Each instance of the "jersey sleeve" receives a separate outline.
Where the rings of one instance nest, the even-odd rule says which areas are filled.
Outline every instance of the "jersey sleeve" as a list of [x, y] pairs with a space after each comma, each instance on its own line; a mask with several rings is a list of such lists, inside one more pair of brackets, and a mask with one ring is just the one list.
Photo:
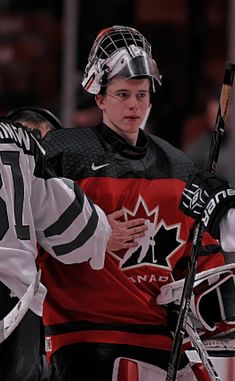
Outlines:
[[[37, 256], [37, 242], [54, 257], [65, 264], [76, 263], [88, 261], [93, 269], [99, 269], [103, 267], [107, 241], [110, 235], [111, 229], [104, 212], [90, 201], [78, 186], [70, 180], [58, 178], [44, 160], [44, 152], [37, 140], [26, 130], [22, 126], [0, 119], [0, 212], [1, 216], [0, 233], [0, 279], [19, 299], [23, 296], [35, 276], [37, 269], [35, 261]], [[37, 314], [42, 314], [42, 305], [46, 290], [41, 283], [30, 308]]]
[[36, 200], [32, 204], [32, 210], [34, 217], [35, 228], [37, 233], [37, 239], [43, 248], [56, 258], [64, 263], [78, 263], [89, 260], [92, 267], [96, 269], [103, 267], [107, 241], [109, 237], [111, 228], [103, 211], [97, 206], [92, 203], [75, 183], [70, 180], [54, 177], [45, 181], [38, 178], [34, 178], [32, 190], [32, 197]]
[[32, 185], [31, 204], [37, 238], [42, 247], [59, 260], [65, 263], [78, 263], [90, 260], [90, 265], [95, 269], [99, 269], [103, 267], [107, 242], [111, 232], [106, 216], [103, 211], [88, 198], [77, 184], [71, 180], [57, 177], [53, 171], [45, 161], [38, 149], [38, 144], [36, 144], [34, 157], [35, 161], [35, 167], [32, 174]]
[[223, 218], [221, 221], [220, 226], [220, 242], [222, 247], [225, 252], [235, 252], [235, 208], [231, 208]]

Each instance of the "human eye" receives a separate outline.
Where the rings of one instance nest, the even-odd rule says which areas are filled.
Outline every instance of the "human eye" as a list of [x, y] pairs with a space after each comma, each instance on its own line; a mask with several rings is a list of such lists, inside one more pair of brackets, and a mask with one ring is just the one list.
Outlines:
[[118, 93], [117, 91], [117, 96], [123, 100], [125, 100], [129, 98], [130, 97], [130, 93], [126, 91], [119, 91]]
[[139, 92], [137, 95], [138, 98], [141, 99], [145, 99], [148, 95], [148, 93], [146, 92]]

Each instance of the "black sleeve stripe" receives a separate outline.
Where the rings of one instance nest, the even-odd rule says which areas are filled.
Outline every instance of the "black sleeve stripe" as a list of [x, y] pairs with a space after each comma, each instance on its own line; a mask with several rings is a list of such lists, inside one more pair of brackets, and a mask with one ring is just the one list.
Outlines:
[[74, 240], [66, 244], [59, 245], [52, 248], [56, 255], [58, 256], [67, 254], [78, 248], [82, 246], [88, 241], [91, 236], [93, 236], [97, 227], [99, 219], [98, 215], [94, 206], [89, 199], [89, 202], [92, 208], [92, 213], [87, 223], [87, 224]]
[[[51, 237], [57, 235], [61, 235], [73, 222], [82, 212], [83, 211], [84, 199], [84, 193], [80, 191], [79, 187], [75, 187], [75, 193], [77, 197], [74, 201], [66, 210], [60, 217], [57, 221], [44, 230], [45, 237]], [[79, 198], [79, 203], [78, 201]], [[78, 205], [80, 204], [81, 206]]]
[[108, 323], [99, 323], [95, 322], [95, 323], [88, 321], [72, 321], [64, 323], [51, 325], [46, 325], [45, 328], [46, 334], [49, 336], [53, 335], [53, 336], [61, 334], [65, 334], [70, 332], [85, 331], [93, 330], [119, 331], [132, 333], [145, 334], [151, 334], [153, 335], [158, 334], [171, 336], [169, 328], [165, 326], [160, 325], [138, 324], [130, 324]]

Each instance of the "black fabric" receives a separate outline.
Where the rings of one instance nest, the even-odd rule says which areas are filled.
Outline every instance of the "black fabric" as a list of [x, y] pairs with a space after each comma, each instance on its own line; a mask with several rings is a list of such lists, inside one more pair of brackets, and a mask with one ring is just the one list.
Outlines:
[[[177, 178], [186, 182], [190, 173], [192, 174], [196, 171], [193, 163], [182, 152], [163, 140], [150, 134], [147, 135], [140, 129], [138, 139], [136, 146], [129, 144], [119, 135], [103, 124], [97, 126], [90, 128], [69, 128], [57, 130], [47, 134], [43, 140], [43, 145], [46, 151], [46, 158], [56, 171], [57, 175], [69, 178], [75, 181], [79, 179], [95, 177], [132, 178], [134, 173], [136, 178], [156, 179]], [[97, 172], [91, 171], [92, 163], [98, 164], [109, 163], [103, 170]]]
[[82, 331], [95, 330], [95, 331], [99, 330], [116, 331], [133, 333], [154, 334], [161, 334], [167, 336], [171, 336], [169, 330], [166, 326], [158, 325], [133, 324], [117, 324], [99, 323], [87, 321], [81, 321], [77, 322], [73, 321], [73, 322], [70, 321], [63, 324], [56, 325], [51, 325], [45, 326], [45, 331], [47, 336], [58, 334], [62, 334], [66, 332]]
[[[118, 357], [126, 357], [149, 363], [160, 367], [167, 370], [169, 360], [170, 352], [157, 350], [149, 348], [142, 348], [133, 346], [102, 343], [82, 343], [80, 344], [74, 344], [63, 347], [56, 352], [55, 351], [54, 359], [61, 381], [78, 381], [78, 368], [79, 370], [79, 381], [111, 381], [114, 361]], [[184, 354], [181, 360], [180, 368], [188, 363]]]
[[[33, 313], [30, 309], [28, 311], [20, 323], [8, 338], [4, 342], [0, 344], [0, 381], [40, 381], [43, 370], [42, 361], [40, 353], [42, 353], [42, 343], [41, 339], [42, 335], [42, 325], [41, 318]], [[0, 303], [1, 307], [0, 312], [0, 319], [3, 319], [12, 309], [18, 301], [18, 298], [10, 296], [11, 292], [4, 284], [0, 282]]]
[[0, 346], [0, 381], [40, 381], [42, 373], [42, 366], [40, 354], [40, 318], [29, 310], [18, 326], [13, 332]]

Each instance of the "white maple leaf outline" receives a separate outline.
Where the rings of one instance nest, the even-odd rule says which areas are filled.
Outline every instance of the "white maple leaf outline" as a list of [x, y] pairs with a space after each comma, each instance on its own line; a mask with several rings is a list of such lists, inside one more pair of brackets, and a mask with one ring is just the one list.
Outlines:
[[[159, 205], [150, 211], [143, 197], [139, 195], [138, 199], [133, 211], [130, 210], [125, 207], [122, 208], [124, 213], [124, 217], [125, 221], [128, 221], [128, 215], [135, 217], [140, 205], [142, 205], [147, 216], [149, 217], [154, 215], [153, 223], [156, 227], [154, 235], [155, 236], [162, 226], [167, 230], [176, 229], [176, 241], [180, 244], [165, 258], [168, 265], [168, 269], [171, 270], [173, 269], [169, 260], [185, 243], [187, 241], [181, 240], [179, 236], [181, 228], [181, 223], [177, 223], [169, 225], [168, 226], [163, 218], [157, 223], [158, 219], [159, 209]], [[150, 245], [152, 246], [153, 263], [148, 263], [148, 266], [160, 267], [166, 269], [166, 266], [158, 265], [156, 260], [153, 259], [156, 255], [154, 251], [154, 245]], [[120, 261], [120, 267], [122, 267], [123, 261], [114, 253], [109, 253], [111, 254]], [[135, 248], [128, 249], [129, 253], [130, 253], [129, 257], [137, 250], [136, 246]], [[130, 267], [138, 267], [143, 266], [143, 262], [132, 266]], [[137, 242], [141, 240], [141, 238], [136, 240]]]

